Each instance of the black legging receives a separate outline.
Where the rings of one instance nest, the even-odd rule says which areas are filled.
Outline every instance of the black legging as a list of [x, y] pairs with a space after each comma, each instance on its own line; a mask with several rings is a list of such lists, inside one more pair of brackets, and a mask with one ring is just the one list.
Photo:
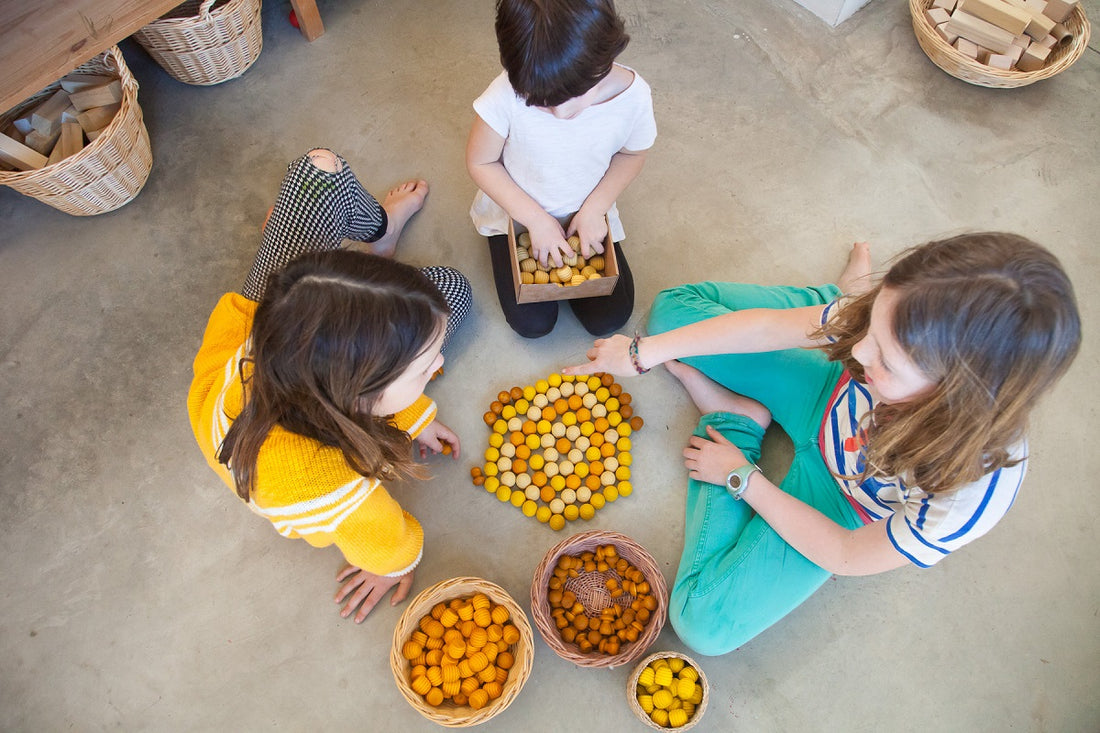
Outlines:
[[[496, 235], [488, 238], [491, 260], [498, 299], [507, 322], [515, 332], [526, 338], [538, 338], [551, 332], [556, 323], [560, 301], [551, 301], [520, 304], [516, 302], [507, 235]], [[603, 336], [620, 329], [627, 321], [632, 313], [634, 302], [634, 284], [631, 271], [618, 241], [614, 245], [619, 268], [619, 280], [611, 295], [567, 300], [575, 315], [587, 331], [596, 336]]]

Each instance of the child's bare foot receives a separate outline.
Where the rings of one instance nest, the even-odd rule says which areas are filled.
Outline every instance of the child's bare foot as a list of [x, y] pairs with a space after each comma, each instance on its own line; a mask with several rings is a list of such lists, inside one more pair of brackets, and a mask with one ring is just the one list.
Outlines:
[[703, 415], [715, 412], [728, 412], [745, 416], [766, 429], [771, 421], [771, 413], [764, 405], [752, 399], [736, 393], [715, 382], [693, 367], [678, 361], [669, 361], [664, 364], [669, 372], [680, 381], [699, 410]]
[[388, 222], [387, 232], [378, 240], [368, 245], [373, 253], [385, 257], [392, 257], [395, 251], [398, 239], [405, 225], [414, 214], [422, 208], [429, 190], [427, 182], [423, 180], [414, 180], [403, 183], [389, 191], [382, 205], [387, 214]]
[[871, 287], [871, 260], [868, 242], [855, 242], [852, 247], [847, 265], [836, 283], [843, 294], [857, 296], [867, 292]]

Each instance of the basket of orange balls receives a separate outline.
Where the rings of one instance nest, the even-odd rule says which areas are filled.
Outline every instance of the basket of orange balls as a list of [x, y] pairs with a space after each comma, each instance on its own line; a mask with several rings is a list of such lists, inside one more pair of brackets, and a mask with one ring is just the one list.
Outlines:
[[398, 689], [411, 706], [429, 720], [446, 727], [466, 727], [483, 723], [504, 711], [518, 695], [530, 675], [533, 663], [533, 634], [523, 610], [501, 587], [480, 578], [460, 577], [440, 582], [420, 593], [404, 611], [394, 631], [390, 657], [391, 669]]
[[531, 591], [531, 608], [536, 627], [546, 643], [559, 656], [581, 667], [614, 667], [629, 663], [642, 656], [659, 634], [667, 618], [668, 590], [658, 564], [645, 549], [625, 535], [615, 532], [595, 530], [576, 534], [550, 549], [534, 572]]

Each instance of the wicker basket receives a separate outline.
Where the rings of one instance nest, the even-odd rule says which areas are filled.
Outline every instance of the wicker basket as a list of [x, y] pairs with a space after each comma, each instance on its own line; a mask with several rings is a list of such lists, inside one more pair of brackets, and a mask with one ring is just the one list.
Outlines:
[[[625, 535], [614, 532], [595, 530], [573, 535], [549, 550], [535, 571], [531, 591], [531, 606], [533, 618], [542, 638], [556, 654], [580, 667], [615, 667], [632, 662], [643, 654], [658, 636], [667, 618], [668, 592], [664, 578], [657, 563], [645, 549]], [[619, 555], [644, 574], [658, 603], [643, 631], [636, 641], [623, 646], [618, 654], [608, 655], [595, 651], [585, 654], [575, 644], [567, 643], [562, 639], [551, 615], [548, 598], [548, 584], [559, 557], [563, 555], [576, 555], [588, 551], [595, 551], [599, 545], [615, 544]], [[585, 604], [588, 615], [598, 615], [604, 607]]]
[[[0, 185], [6, 185], [66, 213], [80, 216], [101, 214], [118, 208], [132, 200], [145, 184], [152, 166], [151, 148], [141, 109], [137, 102], [138, 85], [125, 63], [117, 45], [76, 69], [74, 73], [115, 76], [121, 79], [123, 94], [120, 109], [94, 141], [77, 153], [38, 170], [18, 172], [0, 171]], [[0, 129], [55, 93], [61, 87], [58, 80], [0, 117]]]
[[216, 0], [189, 0], [136, 32], [133, 36], [171, 76], [182, 82], [195, 85], [214, 85], [240, 76], [256, 61], [262, 49], [261, 0], [231, 0], [212, 10]]
[[[483, 579], [472, 577], [460, 577], [440, 582], [420, 593], [403, 613], [395, 629], [390, 657], [391, 670], [398, 688], [406, 700], [424, 717], [444, 727], [469, 727], [485, 722], [505, 710], [518, 695], [529, 677], [533, 664], [534, 650], [532, 630], [523, 609], [500, 587]], [[520, 633], [520, 638], [510, 650], [515, 660], [501, 695], [479, 710], [466, 706], [459, 706], [448, 700], [438, 707], [431, 706], [411, 688], [408, 676], [409, 663], [402, 653], [403, 644], [418, 627], [419, 619], [430, 612], [435, 604], [482, 592], [493, 602], [508, 609], [512, 621]]]
[[1090, 37], [1090, 26], [1085, 16], [1083, 8], [1080, 3], [1063, 24], [1072, 36], [1071, 40], [1053, 49], [1045, 66], [1035, 71], [1001, 70], [987, 66], [965, 56], [949, 44], [937, 33], [925, 15], [925, 11], [932, 6], [934, 0], [909, 0], [912, 23], [918, 43], [932, 62], [948, 74], [971, 84], [994, 88], [1014, 88], [1028, 85], [1053, 76], [1063, 71], [1077, 61], [1085, 51]]
[[654, 722], [641, 706], [637, 699], [636, 689], [641, 672], [651, 663], [657, 659], [679, 658], [698, 672], [698, 683], [703, 687], [702, 701], [696, 708], [695, 712], [685, 725], [674, 730], [685, 731], [696, 725], [702, 718], [708, 704], [710, 696], [709, 684], [702, 669], [692, 658], [677, 652], [668, 651], [651, 654], [637, 664], [627, 682], [626, 690], [629, 706], [639, 720], [652, 729], [665, 731], [674, 729], [663, 727]]

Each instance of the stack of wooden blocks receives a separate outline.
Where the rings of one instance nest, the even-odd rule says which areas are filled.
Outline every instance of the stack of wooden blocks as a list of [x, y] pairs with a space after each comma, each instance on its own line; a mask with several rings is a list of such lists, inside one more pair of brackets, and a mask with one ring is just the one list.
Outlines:
[[1063, 24], [1077, 6], [1078, 0], [935, 0], [924, 15], [944, 40], [965, 56], [996, 69], [1028, 72], [1041, 69], [1049, 59], [1052, 49], [1070, 40], [1070, 33]]
[[12, 121], [0, 134], [0, 169], [25, 171], [36, 170], [58, 162], [84, 149], [85, 137], [89, 142], [95, 140], [109, 124], [120, 108], [123, 94], [120, 79], [107, 76], [83, 74], [72, 74], [60, 80], [60, 88], [44, 101]]

